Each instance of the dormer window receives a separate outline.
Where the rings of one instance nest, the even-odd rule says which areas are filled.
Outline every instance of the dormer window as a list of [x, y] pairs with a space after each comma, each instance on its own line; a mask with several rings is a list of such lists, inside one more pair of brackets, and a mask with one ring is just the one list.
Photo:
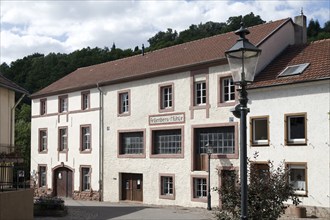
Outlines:
[[303, 63], [305, 64], [301, 64], [289, 66], [284, 69], [278, 76], [279, 77], [290, 76], [294, 75], [298, 75], [302, 73], [309, 65], [309, 63]]

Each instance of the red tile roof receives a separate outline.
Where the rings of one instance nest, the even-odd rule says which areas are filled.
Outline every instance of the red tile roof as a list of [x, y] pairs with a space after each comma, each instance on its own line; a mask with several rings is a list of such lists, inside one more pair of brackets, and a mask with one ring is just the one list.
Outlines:
[[[214, 36], [154, 51], [146, 53], [144, 55], [138, 55], [122, 59], [91, 66], [80, 68], [43, 89], [35, 93], [30, 97], [34, 98], [63, 93], [95, 87], [98, 82], [101, 85], [107, 85], [125, 81], [144, 78], [164, 74], [169, 74], [174, 71], [178, 71], [188, 67], [191, 69], [195, 66], [226, 62], [224, 52], [230, 48], [235, 43], [238, 38], [232, 31], [228, 33]], [[251, 34], [247, 37], [253, 44], [257, 46], [264, 42], [269, 36], [288, 22], [292, 22], [291, 18], [284, 19], [259, 25], [249, 28]]]
[[19, 86], [5, 77], [0, 73], [0, 87], [4, 87], [11, 90], [21, 93], [25, 94], [29, 94], [29, 92], [23, 88]]
[[[294, 45], [290, 46], [284, 51], [272, 62], [263, 70], [256, 77], [254, 82], [248, 88], [256, 88], [273, 86], [287, 84], [298, 83], [319, 80], [326, 79], [330, 79], [330, 39], [326, 39], [302, 45]], [[310, 63], [308, 67], [299, 75], [286, 76], [278, 77], [278, 76], [286, 67], [294, 65], [302, 64], [304, 63]]]

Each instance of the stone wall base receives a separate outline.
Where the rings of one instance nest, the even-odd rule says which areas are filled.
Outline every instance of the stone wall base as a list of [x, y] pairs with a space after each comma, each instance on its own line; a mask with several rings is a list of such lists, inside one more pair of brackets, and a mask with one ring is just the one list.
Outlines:
[[299, 218], [307, 218], [305, 217], [312, 218], [325, 218], [330, 219], [330, 208], [324, 207], [306, 206], [295, 206], [289, 205], [285, 210], [285, 214], [291, 216]]
[[76, 200], [84, 200], [95, 201], [99, 201], [100, 197], [100, 195], [98, 191], [94, 191], [92, 190], [90, 191], [84, 191], [82, 192], [78, 191], [74, 191], [73, 195], [73, 199]]
[[53, 196], [53, 191], [51, 189], [41, 188], [34, 188], [34, 197], [49, 196]]

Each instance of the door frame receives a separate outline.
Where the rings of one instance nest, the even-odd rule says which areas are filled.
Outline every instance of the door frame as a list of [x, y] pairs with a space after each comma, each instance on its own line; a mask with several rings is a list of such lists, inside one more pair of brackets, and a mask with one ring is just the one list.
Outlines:
[[66, 197], [73, 197], [74, 187], [74, 169], [68, 166], [63, 164], [63, 161], [62, 164], [54, 167], [52, 169], [52, 185], [53, 189], [52, 194], [55, 196], [57, 196], [57, 190], [56, 175], [55, 175], [57, 170], [61, 168], [64, 168], [70, 171], [71, 171], [72, 175], [71, 181], [72, 187], [71, 185], [72, 191], [70, 192], [72, 193], [68, 192], [69, 195]]
[[[141, 173], [120, 173], [120, 199], [121, 201], [138, 202], [143, 202], [143, 174]], [[141, 200], [136, 200], [135, 201], [134, 196], [137, 191], [134, 191], [134, 185], [135, 181], [138, 181], [139, 179], [141, 186], [141, 192], [140, 190], [141, 196]], [[132, 190], [130, 195], [131, 199], [127, 199], [127, 195], [125, 199], [124, 198], [124, 193], [126, 193], [124, 187], [126, 180], [130, 181], [129, 186], [130, 186], [130, 190]]]

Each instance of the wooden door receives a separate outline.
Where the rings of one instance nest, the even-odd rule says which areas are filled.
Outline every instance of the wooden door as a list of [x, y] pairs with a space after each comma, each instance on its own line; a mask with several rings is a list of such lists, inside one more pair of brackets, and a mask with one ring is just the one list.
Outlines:
[[143, 178], [142, 174], [122, 174], [122, 200], [139, 201], [143, 201]]
[[58, 168], [54, 173], [55, 183], [55, 192], [56, 196], [63, 197], [72, 197], [72, 171], [67, 168], [63, 167], [60, 167], [62, 168]]

